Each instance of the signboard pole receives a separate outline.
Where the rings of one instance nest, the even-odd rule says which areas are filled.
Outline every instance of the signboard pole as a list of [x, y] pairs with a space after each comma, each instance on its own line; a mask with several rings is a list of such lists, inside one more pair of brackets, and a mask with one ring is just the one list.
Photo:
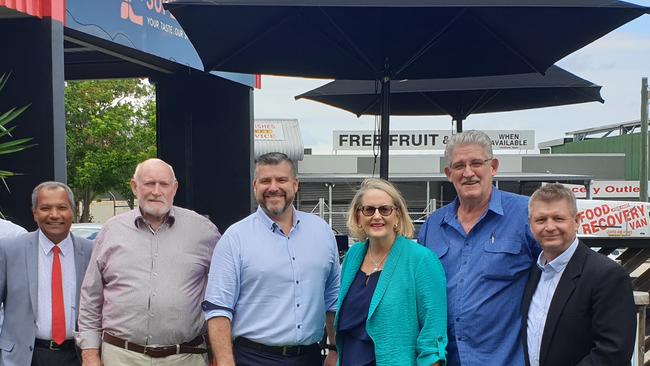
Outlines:
[[640, 119], [641, 125], [641, 160], [640, 175], [639, 179], [640, 183], [640, 201], [647, 202], [648, 200], [648, 125], [648, 81], [647, 77], [642, 77], [641, 100], [641, 115]]

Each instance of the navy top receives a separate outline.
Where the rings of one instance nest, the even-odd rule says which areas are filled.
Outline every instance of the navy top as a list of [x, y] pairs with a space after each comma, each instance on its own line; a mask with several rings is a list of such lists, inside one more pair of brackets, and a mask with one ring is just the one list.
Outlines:
[[340, 366], [375, 366], [375, 357], [374, 344], [372, 340], [366, 332], [366, 324], [370, 303], [374, 293], [381, 271], [374, 272], [368, 276], [363, 271], [359, 270], [351, 285], [347, 294], [342, 303], [338, 319], [339, 325], [338, 329], [342, 342], [342, 350]]

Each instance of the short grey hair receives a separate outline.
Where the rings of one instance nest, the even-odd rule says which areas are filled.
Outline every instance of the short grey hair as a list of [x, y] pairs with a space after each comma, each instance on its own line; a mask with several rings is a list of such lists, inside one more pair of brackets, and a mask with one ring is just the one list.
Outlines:
[[453, 151], [456, 147], [464, 145], [478, 145], [482, 147], [488, 159], [492, 159], [493, 157], [492, 142], [489, 136], [484, 132], [476, 130], [470, 130], [461, 132], [454, 135], [448, 140], [444, 154], [448, 165], [452, 165], [452, 157]]
[[256, 168], [257, 166], [272, 165], [278, 165], [282, 163], [282, 162], [286, 162], [290, 164], [291, 170], [291, 174], [293, 178], [297, 178], [297, 168], [296, 163], [285, 154], [280, 152], [271, 152], [259, 156], [255, 162]]
[[534, 191], [529, 200], [528, 207], [529, 216], [530, 218], [532, 206], [535, 201], [539, 201], [547, 203], [555, 202], [563, 200], [569, 203], [571, 211], [571, 215], [575, 216], [578, 212], [576, 200], [575, 196], [571, 190], [562, 184], [558, 183], [550, 183], [541, 186], [541, 187]]
[[75, 211], [75, 202], [73, 193], [69, 186], [63, 183], [54, 181], [47, 181], [41, 183], [34, 188], [31, 195], [32, 211], [36, 211], [39, 190], [46, 190], [63, 189], [67, 194], [70, 206], [73, 212]]
[[168, 167], [171, 173], [172, 177], [172, 181], [177, 181], [174, 170], [172, 166], [166, 162], [160, 159], [156, 158], [152, 158], [144, 161], [138, 164], [136, 167], [132, 178], [137, 181], [137, 177], [140, 170], [143, 165], [148, 162], [153, 161], [157, 161], [162, 163]]

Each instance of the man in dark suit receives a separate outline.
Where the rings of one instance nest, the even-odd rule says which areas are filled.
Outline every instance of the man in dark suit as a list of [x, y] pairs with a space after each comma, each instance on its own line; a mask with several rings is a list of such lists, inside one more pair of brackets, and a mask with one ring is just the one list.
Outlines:
[[575, 198], [570, 190], [560, 184], [549, 184], [543, 186], [532, 194], [529, 205], [529, 221], [532, 232], [543, 250], [536, 264], [531, 269], [522, 305], [522, 336], [527, 366], [572, 366], [576, 365], [613, 366], [629, 366], [635, 344], [636, 320], [634, 303], [630, 279], [622, 267], [602, 254], [594, 252], [576, 238], [579, 221]]
[[32, 193], [32, 207], [34, 218], [40, 229], [14, 238], [0, 239], [0, 302], [4, 305], [5, 319], [0, 336], [0, 366], [76, 366], [80, 364], [73, 338], [76, 325], [79, 289], [92, 251], [92, 242], [69, 234], [74, 210], [74, 199], [69, 186], [58, 182], [44, 182], [37, 186]]

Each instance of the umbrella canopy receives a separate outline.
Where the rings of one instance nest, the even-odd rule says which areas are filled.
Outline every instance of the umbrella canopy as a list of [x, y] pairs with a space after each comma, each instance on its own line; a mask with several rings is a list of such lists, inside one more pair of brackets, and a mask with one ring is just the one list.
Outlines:
[[206, 70], [211, 70], [307, 77], [378, 80], [383, 84], [381, 156], [381, 176], [387, 178], [390, 80], [480, 76], [535, 72], [542, 73], [556, 61], [631, 20], [647, 12], [647, 8], [615, 0], [214, 0], [177, 0], [164, 5], [177, 19], [197, 50]]
[[[461, 122], [471, 114], [509, 111], [598, 101], [604, 102], [600, 94], [601, 87], [556, 66], [550, 66], [545, 76], [535, 73], [465, 78], [433, 79], [393, 81], [391, 87], [391, 115], [449, 115], [456, 121], [460, 131]], [[349, 111], [357, 115], [381, 115], [381, 84], [374, 81], [362, 80], [337, 80], [297, 96], [296, 99], [309, 99]]]

